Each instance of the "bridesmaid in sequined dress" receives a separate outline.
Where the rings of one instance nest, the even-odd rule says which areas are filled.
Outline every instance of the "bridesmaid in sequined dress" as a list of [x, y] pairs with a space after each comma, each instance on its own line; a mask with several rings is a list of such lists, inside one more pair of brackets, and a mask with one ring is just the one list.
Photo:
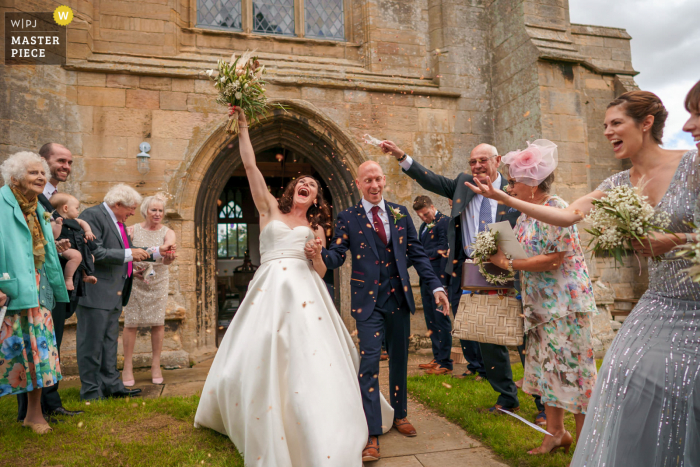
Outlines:
[[[588, 412], [571, 465], [575, 467], [655, 466], [700, 467], [700, 285], [684, 280], [682, 270], [688, 267], [688, 261], [656, 261], [649, 259], [649, 287], [623, 324], [606, 355], [588, 408]], [[616, 159], [630, 159], [633, 168], [606, 179], [596, 190], [561, 210], [529, 204], [507, 196], [489, 185], [470, 186], [474, 191], [499, 201], [543, 222], [565, 227], [580, 221], [592, 208], [591, 200], [604, 198], [606, 190], [619, 185], [638, 185], [641, 179], [648, 181], [643, 190], [651, 205], [671, 215], [671, 234], [657, 233], [635, 248], [639, 254], [650, 257], [651, 251], [670, 260], [674, 253], [668, 254], [676, 245], [698, 240], [686, 222], [700, 220], [697, 207], [700, 190], [700, 173], [697, 149], [688, 151], [665, 150], [660, 146], [667, 112], [656, 95], [641, 90], [624, 94], [610, 103], [604, 120], [605, 136], [612, 144]], [[691, 92], [695, 99], [685, 105], [696, 116], [700, 99], [700, 83]]]

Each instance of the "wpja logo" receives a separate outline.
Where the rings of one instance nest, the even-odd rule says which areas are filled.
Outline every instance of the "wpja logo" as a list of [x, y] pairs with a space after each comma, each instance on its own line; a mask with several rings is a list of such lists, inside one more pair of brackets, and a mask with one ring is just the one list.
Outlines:
[[53, 12], [5, 12], [5, 52], [4, 57], [5, 65], [64, 65], [66, 60], [67, 38], [66, 27], [73, 19], [73, 12], [69, 7], [60, 6]]

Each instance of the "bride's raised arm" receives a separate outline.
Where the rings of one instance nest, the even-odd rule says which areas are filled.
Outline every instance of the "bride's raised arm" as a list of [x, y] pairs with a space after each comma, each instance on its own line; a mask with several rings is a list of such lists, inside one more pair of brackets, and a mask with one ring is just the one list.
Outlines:
[[235, 106], [230, 108], [229, 115], [237, 115], [239, 126], [239, 149], [255, 205], [261, 216], [261, 229], [268, 222], [273, 211], [279, 208], [276, 198], [269, 191], [263, 175], [260, 171], [256, 164], [256, 159], [248, 131], [248, 124], [244, 112], [238, 107]]
[[503, 204], [513, 208], [533, 218], [545, 223], [561, 227], [569, 227], [579, 222], [590, 212], [593, 207], [592, 201], [596, 199], [601, 199], [606, 195], [603, 191], [596, 190], [578, 199], [572, 203], [565, 209], [561, 209], [548, 206], [538, 205], [512, 197], [503, 191], [494, 187], [489, 179], [486, 184], [481, 182], [474, 177], [474, 185], [468, 182], [464, 182], [474, 193], [483, 195], [488, 198], [497, 200], [499, 204]]

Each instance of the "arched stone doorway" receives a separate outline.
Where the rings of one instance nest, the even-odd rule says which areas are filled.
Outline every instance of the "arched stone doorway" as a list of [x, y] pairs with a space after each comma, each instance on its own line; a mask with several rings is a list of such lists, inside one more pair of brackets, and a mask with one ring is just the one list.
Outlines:
[[[217, 271], [217, 200], [232, 175], [241, 164], [237, 138], [225, 133], [223, 122], [202, 145], [190, 164], [175, 202], [183, 203], [182, 196], [197, 196], [193, 214], [182, 216], [194, 220], [194, 270], [191, 278], [194, 282], [194, 299], [189, 301], [197, 310], [188, 310], [188, 317], [194, 320], [186, 325], [191, 334], [197, 335], [194, 353], [216, 345], [217, 307], [216, 281]], [[267, 119], [256, 125], [251, 125], [250, 132], [252, 142], [257, 154], [272, 148], [285, 148], [304, 156], [327, 185], [332, 197], [334, 215], [358, 201], [359, 197], [354, 182], [358, 166], [367, 159], [362, 149], [329, 118], [306, 101], [277, 101], [286, 106], [286, 111], [276, 109]], [[340, 287], [339, 299], [341, 315], [347, 327], [352, 329], [355, 324], [349, 313], [349, 288]], [[342, 268], [339, 279], [340, 284], [348, 282], [348, 273]]]

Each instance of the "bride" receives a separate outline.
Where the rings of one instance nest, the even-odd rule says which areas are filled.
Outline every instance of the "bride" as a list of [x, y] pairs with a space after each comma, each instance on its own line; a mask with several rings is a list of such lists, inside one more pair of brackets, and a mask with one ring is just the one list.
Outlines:
[[[322, 278], [327, 269], [322, 261], [309, 262], [304, 255], [304, 246], [310, 241], [326, 243], [323, 226], [330, 223], [330, 213], [319, 184], [312, 176], [301, 176], [289, 183], [279, 201], [270, 194], [263, 176], [257, 167], [244, 113], [234, 106], [231, 114], [237, 114], [240, 131], [240, 152], [255, 204], [260, 214], [260, 238], [261, 264], [249, 286], [248, 291], [222, 341], [207, 378], [195, 418], [195, 427], [207, 427], [229, 436], [244, 457], [246, 466], [303, 467], [316, 466], [362, 466], [361, 455], [368, 438], [368, 429], [363, 409], [357, 375], [359, 356], [350, 336], [336, 310]], [[383, 425], [390, 429], [394, 413], [385, 400], [383, 406]]]

